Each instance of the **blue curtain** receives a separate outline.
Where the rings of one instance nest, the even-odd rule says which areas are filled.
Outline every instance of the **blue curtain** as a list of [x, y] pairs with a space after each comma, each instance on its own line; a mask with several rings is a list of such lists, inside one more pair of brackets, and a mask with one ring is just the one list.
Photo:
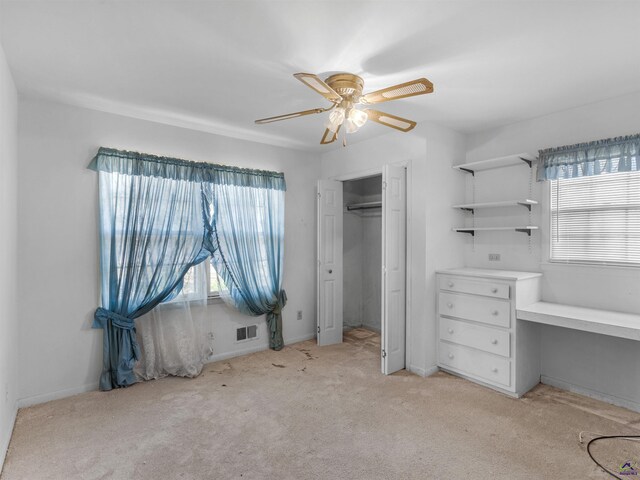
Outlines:
[[[213, 239], [214, 224], [212, 214], [213, 191], [219, 189], [214, 198], [226, 198], [216, 210], [223, 225], [220, 236], [233, 235], [227, 228], [237, 228], [247, 238], [242, 244], [244, 248], [259, 248], [259, 253], [243, 252], [242, 256], [232, 252], [227, 255], [242, 262], [232, 267], [221, 261], [215, 263], [226, 272], [247, 269], [254, 272], [253, 258], [268, 258], [268, 279], [279, 286], [282, 267], [284, 177], [281, 173], [244, 169], [101, 148], [89, 167], [99, 172], [100, 204], [101, 306], [94, 314], [94, 328], [103, 328], [103, 368], [99, 387], [103, 391], [136, 383], [133, 368], [140, 355], [136, 340], [134, 320], [180, 292], [184, 276], [189, 269], [213, 254], [215, 258], [221, 258], [221, 252], [215, 252], [220, 242], [227, 251], [228, 244]], [[261, 308], [275, 320], [276, 328], [275, 336], [282, 338], [280, 312], [285, 300], [284, 292], [276, 294], [273, 302], [263, 293], [264, 275], [248, 276], [238, 283], [248, 301], [237, 303], [240, 310], [253, 315]], [[262, 192], [256, 196], [264, 199], [269, 209], [268, 227], [261, 219], [251, 219], [252, 213], [260, 210], [249, 210], [239, 223], [227, 223], [226, 218], [237, 218], [236, 209], [249, 208], [249, 203], [235, 204], [239, 199], [233, 196], [236, 190], [241, 191]], [[264, 232], [279, 236], [276, 242], [258, 242], [248, 239], [249, 234], [259, 235]], [[240, 291], [230, 279], [234, 292]]]
[[209, 213], [207, 225], [207, 241], [212, 254], [212, 264], [221, 279], [220, 288], [222, 297], [243, 313], [254, 316], [266, 314], [269, 333], [270, 348], [280, 350], [283, 346], [281, 310], [286, 305], [286, 294], [282, 287], [284, 235], [284, 190], [264, 188], [227, 183], [212, 185], [203, 190], [206, 208]]
[[604, 173], [610, 173], [636, 171], [640, 170], [640, 134], [628, 136], [619, 137], [574, 145], [539, 150], [539, 160], [537, 177], [538, 181], [563, 179], [597, 175]]

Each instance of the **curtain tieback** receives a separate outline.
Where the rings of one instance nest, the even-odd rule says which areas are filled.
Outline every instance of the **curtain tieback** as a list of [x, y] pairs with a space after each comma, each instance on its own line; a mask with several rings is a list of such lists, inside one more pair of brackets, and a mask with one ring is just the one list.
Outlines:
[[282, 289], [279, 293], [277, 300], [277, 302], [273, 309], [271, 313], [275, 315], [280, 315], [287, 302], [287, 297], [286, 293], [284, 289]]
[[121, 329], [128, 330], [132, 330], [135, 326], [135, 320], [116, 313], [100, 307], [95, 310], [93, 328], [104, 328], [107, 320], [110, 319], [113, 325]]

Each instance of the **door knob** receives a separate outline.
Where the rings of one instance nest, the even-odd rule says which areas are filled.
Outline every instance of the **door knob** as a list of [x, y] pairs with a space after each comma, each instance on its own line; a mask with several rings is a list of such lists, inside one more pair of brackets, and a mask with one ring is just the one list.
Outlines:
[[498, 310], [494, 310], [493, 312], [492, 310], [492, 315], [495, 316], [497, 316], [499, 314]]
[[447, 307], [451, 309], [452, 307], [453, 309], [453, 304], [451, 303], [447, 303]]
[[449, 334], [453, 334], [454, 332], [455, 331], [451, 328], [449, 328], [448, 331]]
[[455, 356], [451, 353], [449, 353], [448, 356], [449, 359], [453, 359], [454, 357]]
[[494, 366], [491, 370], [493, 373], [497, 373], [498, 371], [499, 370], [495, 367]]
[[491, 342], [491, 344], [496, 345], [498, 342], [498, 340], [496, 339], [492, 339]]
[[491, 292], [495, 294], [496, 293], [498, 292], [498, 289], [494, 287], [494, 288], [491, 289]]
[[329, 269], [328, 272], [330, 275], [332, 273], [332, 269]]
[[448, 285], [449, 287], [453, 287], [454, 285], [454, 283], [450, 281], [449, 280]]

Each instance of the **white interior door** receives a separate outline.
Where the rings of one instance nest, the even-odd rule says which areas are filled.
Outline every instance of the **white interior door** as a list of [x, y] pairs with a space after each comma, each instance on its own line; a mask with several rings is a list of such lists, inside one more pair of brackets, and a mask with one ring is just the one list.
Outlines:
[[382, 373], [390, 374], [405, 368], [406, 276], [406, 179], [405, 168], [389, 165], [383, 167], [382, 218], [382, 346]]
[[343, 324], [343, 184], [337, 181], [321, 180], [318, 183], [317, 214], [318, 225], [317, 278], [318, 291], [317, 298], [317, 341], [319, 345], [330, 345], [342, 342]]

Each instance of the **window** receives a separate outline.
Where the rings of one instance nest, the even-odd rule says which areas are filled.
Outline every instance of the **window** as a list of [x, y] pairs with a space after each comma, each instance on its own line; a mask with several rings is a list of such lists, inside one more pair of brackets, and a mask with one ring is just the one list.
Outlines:
[[168, 303], [195, 300], [202, 300], [213, 297], [219, 297], [219, 286], [221, 281], [216, 273], [215, 269], [211, 265], [210, 260], [208, 257], [206, 260], [197, 265], [190, 268], [184, 278], [183, 287], [180, 294], [176, 297], [163, 303]]
[[602, 264], [615, 264], [640, 266], [640, 171], [619, 173], [605, 173], [594, 176], [555, 180], [551, 182], [551, 261]]

